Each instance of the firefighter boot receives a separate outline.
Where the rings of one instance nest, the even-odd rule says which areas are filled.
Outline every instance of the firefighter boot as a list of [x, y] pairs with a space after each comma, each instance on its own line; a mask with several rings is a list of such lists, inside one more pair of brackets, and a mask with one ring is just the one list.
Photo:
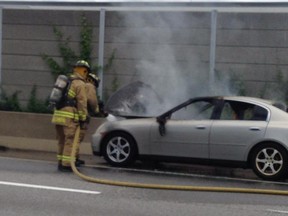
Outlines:
[[67, 166], [64, 166], [61, 164], [58, 165], [58, 170], [62, 172], [72, 172], [73, 171], [71, 167]]
[[82, 165], [85, 165], [85, 161], [78, 158], [77, 158], [75, 162], [75, 166], [78, 167]]

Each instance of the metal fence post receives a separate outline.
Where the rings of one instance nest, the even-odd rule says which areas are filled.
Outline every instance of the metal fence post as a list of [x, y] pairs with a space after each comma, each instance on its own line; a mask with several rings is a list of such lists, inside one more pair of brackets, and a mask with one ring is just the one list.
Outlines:
[[3, 8], [0, 8], [0, 97], [2, 94], [2, 45], [3, 33], [2, 28], [3, 22], [2, 24], [3, 20]]
[[101, 9], [100, 12], [99, 30], [99, 40], [98, 45], [99, 43], [98, 52], [98, 62], [99, 68], [98, 75], [101, 81], [99, 85], [98, 93], [101, 100], [102, 98], [103, 100], [103, 80], [104, 62], [104, 50], [105, 24], [105, 9]]
[[215, 65], [216, 45], [217, 27], [217, 11], [215, 10], [214, 9], [211, 13], [211, 27], [210, 44], [210, 61], [209, 78], [209, 82], [210, 90], [214, 91], [213, 90], [213, 87], [215, 83]]

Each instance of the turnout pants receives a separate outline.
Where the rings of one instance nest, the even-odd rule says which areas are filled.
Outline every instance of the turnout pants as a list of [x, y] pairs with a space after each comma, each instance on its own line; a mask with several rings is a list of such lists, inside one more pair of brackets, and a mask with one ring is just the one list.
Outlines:
[[[74, 138], [76, 131], [77, 127], [79, 124], [72, 119], [68, 119], [70, 120], [67, 120], [67, 124], [66, 126], [60, 125], [56, 125], [56, 130], [58, 142], [58, 146], [57, 157], [59, 164], [61, 164], [64, 166], [70, 167], [70, 164], [71, 160], [75, 161], [75, 158], [72, 158], [71, 155]], [[78, 139], [78, 143], [79, 145], [79, 141]]]

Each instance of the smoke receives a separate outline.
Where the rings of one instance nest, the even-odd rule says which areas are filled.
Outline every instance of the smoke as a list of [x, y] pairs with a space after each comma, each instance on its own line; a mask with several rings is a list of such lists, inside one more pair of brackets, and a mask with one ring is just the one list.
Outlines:
[[[140, 44], [142, 48], [133, 51], [135, 56], [139, 57], [136, 61], [136, 72], [130, 72], [135, 74], [132, 81], [140, 81], [151, 86], [162, 100], [160, 112], [166, 111], [174, 106], [191, 98], [199, 96], [224, 95], [230, 95], [231, 91], [228, 84], [229, 76], [221, 75], [221, 79], [215, 78], [214, 86], [210, 86], [209, 75], [209, 55], [210, 33], [210, 19], [206, 19], [211, 15], [187, 14], [188, 13], [149, 12], [146, 13], [136, 12], [123, 13], [119, 14], [125, 24], [127, 30], [115, 38], [115, 41], [124, 41], [130, 44]], [[145, 114], [154, 113], [159, 110], [158, 105], [152, 98], [150, 103], [146, 101], [148, 109]], [[204, 23], [205, 19], [208, 22]]]

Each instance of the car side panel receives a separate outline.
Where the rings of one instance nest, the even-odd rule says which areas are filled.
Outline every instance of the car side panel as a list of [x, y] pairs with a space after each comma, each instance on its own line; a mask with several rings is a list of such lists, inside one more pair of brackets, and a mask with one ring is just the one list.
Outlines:
[[151, 147], [153, 155], [174, 156], [180, 157], [201, 158], [208, 158], [208, 143], [210, 131], [212, 120], [168, 120], [165, 126], [166, 130], [165, 135], [161, 136], [159, 132], [159, 124], [155, 125], [151, 128]]
[[286, 121], [271, 121], [268, 126], [267, 129], [265, 136], [265, 139], [270, 141], [272, 142], [276, 142], [282, 145], [287, 149], [288, 149], [288, 122]]
[[230, 160], [237, 161], [246, 161], [246, 157], [247, 153], [251, 146], [255, 144], [264, 140], [266, 129], [269, 122], [263, 121], [259, 121], [227, 120], [215, 120], [212, 126], [210, 138], [210, 145], [209, 154], [210, 152], [209, 158], [212, 159]]

